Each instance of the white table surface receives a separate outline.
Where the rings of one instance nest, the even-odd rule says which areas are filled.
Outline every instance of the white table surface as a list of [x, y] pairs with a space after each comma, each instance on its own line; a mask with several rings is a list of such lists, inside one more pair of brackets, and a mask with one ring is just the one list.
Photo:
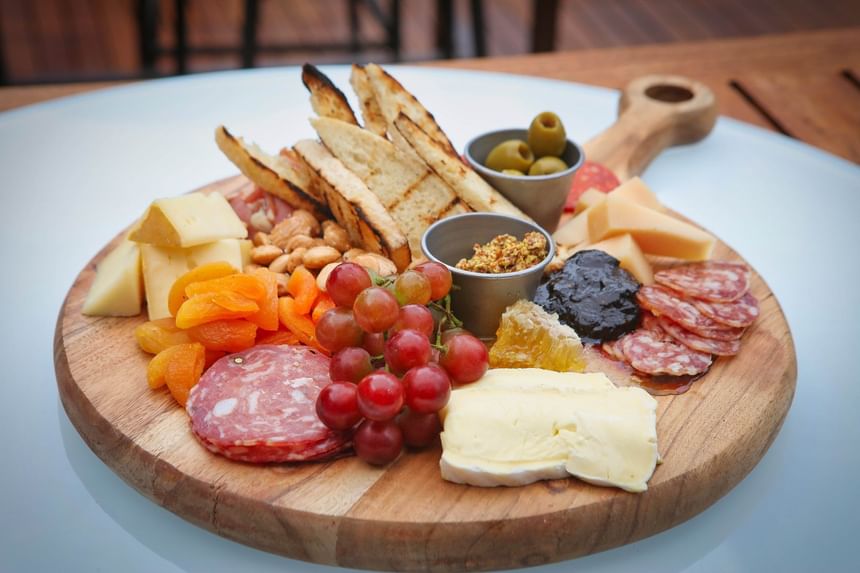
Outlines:
[[[220, 123], [273, 151], [313, 133], [306, 119], [312, 114], [297, 68], [211, 74], [150, 82], [67, 98], [0, 114], [0, 172], [3, 181], [0, 301], [3, 316], [0, 337], [6, 358], [0, 426], [0, 571], [337, 571], [333, 568], [286, 559], [228, 541], [186, 522], [148, 500], [126, 485], [87, 448], [66, 417], [58, 398], [52, 358], [52, 340], [57, 313], [75, 276], [95, 253], [157, 197], [176, 195], [236, 172], [215, 146], [212, 130]], [[860, 354], [860, 167], [795, 141], [724, 118], [711, 136], [700, 144], [666, 151], [643, 176], [663, 202], [712, 230], [756, 267], [781, 302], [795, 339], [798, 361], [797, 393], [783, 428], [765, 457], [746, 479], [714, 506], [682, 525], [640, 542], [585, 558], [529, 569], [536, 573], [578, 571], [857, 571], [857, 532], [860, 527], [860, 370], [854, 361]], [[545, 109], [558, 111], [573, 138], [584, 141], [614, 121], [618, 93], [609, 90], [553, 81], [468, 72], [403, 68], [394, 74], [425, 103], [459, 147], [473, 134], [492, 128], [527, 125], [533, 115]], [[338, 85], [348, 89], [346, 68], [325, 68]]]

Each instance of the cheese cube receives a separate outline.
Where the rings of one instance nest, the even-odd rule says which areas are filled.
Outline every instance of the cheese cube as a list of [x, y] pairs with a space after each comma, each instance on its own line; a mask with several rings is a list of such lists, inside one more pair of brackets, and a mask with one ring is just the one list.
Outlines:
[[589, 241], [588, 228], [588, 211], [578, 213], [553, 233], [553, 237], [558, 244], [568, 246], [573, 246]]
[[579, 214], [589, 208], [605, 200], [607, 193], [593, 188], [589, 188], [579, 197], [575, 206], [575, 213]]
[[211, 243], [185, 249], [144, 244], [140, 245], [143, 272], [149, 319], [153, 320], [171, 316], [168, 307], [168, 295], [173, 284], [180, 276], [198, 266], [211, 262], [226, 261], [238, 270], [243, 269], [241, 240], [235, 239], [225, 239]]
[[643, 285], [649, 285], [654, 283], [652, 267], [630, 234], [625, 234], [592, 244], [583, 244], [577, 247], [573, 252], [592, 249], [602, 251], [619, 260], [621, 267], [628, 271]]
[[137, 244], [127, 240], [124, 240], [98, 264], [96, 275], [82, 309], [83, 314], [93, 316], [134, 316], [140, 313], [143, 294], [141, 275], [141, 261], [140, 250]]
[[224, 197], [219, 193], [204, 194], [199, 192], [172, 198], [158, 199], [152, 203], [140, 221], [130, 233], [129, 238], [134, 241], [164, 247], [189, 247], [229, 238], [243, 239], [247, 237], [247, 229]]
[[693, 261], [706, 260], [711, 256], [715, 243], [715, 238], [708, 233], [694, 226], [649, 208], [615, 197], [608, 197], [606, 201], [588, 210], [588, 231], [590, 240], [595, 243], [621, 234], [630, 234], [644, 253], [670, 257]]
[[666, 211], [665, 207], [660, 203], [656, 196], [638, 176], [626, 181], [607, 194], [607, 196], [630, 201], [658, 211]]

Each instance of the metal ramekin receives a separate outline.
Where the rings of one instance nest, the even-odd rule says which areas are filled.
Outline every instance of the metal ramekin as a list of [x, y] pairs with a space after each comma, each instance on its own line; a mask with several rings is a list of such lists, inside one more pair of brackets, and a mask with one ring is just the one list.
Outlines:
[[557, 227], [576, 172], [584, 161], [584, 151], [569, 138], [564, 152], [561, 157], [569, 167], [562, 172], [539, 176], [524, 176], [508, 175], [485, 167], [484, 163], [491, 150], [501, 142], [512, 139], [527, 140], [527, 129], [504, 129], [477, 136], [466, 145], [465, 156], [471, 167], [492, 186], [549, 232], [554, 232]]
[[[422, 250], [429, 259], [443, 264], [451, 271], [456, 289], [452, 291], [452, 304], [455, 315], [464, 322], [464, 327], [480, 338], [489, 339], [494, 338], [502, 314], [508, 306], [521, 299], [531, 300], [535, 294], [545, 268], [555, 255], [555, 245], [549, 233], [536, 224], [510, 216], [492, 213], [468, 213], [439, 220], [427, 229], [422, 238]], [[536, 230], [547, 238], [548, 254], [541, 262], [525, 270], [507, 273], [489, 274], [460, 270], [455, 266], [462, 258], [470, 258], [474, 253], [474, 244], [486, 244], [498, 235], [509, 234], [522, 239], [525, 233]]]

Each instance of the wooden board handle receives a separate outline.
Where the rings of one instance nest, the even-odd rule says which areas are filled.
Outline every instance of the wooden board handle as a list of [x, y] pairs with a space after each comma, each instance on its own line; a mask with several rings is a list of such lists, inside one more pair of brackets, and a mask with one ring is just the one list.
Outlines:
[[622, 182], [641, 173], [662, 150], [671, 146], [696, 142], [708, 135], [714, 126], [718, 113], [716, 102], [713, 92], [702, 83], [681, 76], [663, 75], [648, 75], [633, 80], [622, 92], [619, 107], [619, 117], [613, 125], [586, 143], [584, 147], [586, 159], [600, 163], [614, 172]]

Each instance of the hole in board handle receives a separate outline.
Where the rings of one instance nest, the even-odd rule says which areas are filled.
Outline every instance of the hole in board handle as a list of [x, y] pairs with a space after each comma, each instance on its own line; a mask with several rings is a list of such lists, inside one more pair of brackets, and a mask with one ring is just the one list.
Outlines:
[[652, 99], [666, 103], [678, 103], [690, 100], [694, 97], [694, 93], [690, 90], [684, 87], [667, 84], [659, 84], [648, 87], [645, 91], [645, 95]]

